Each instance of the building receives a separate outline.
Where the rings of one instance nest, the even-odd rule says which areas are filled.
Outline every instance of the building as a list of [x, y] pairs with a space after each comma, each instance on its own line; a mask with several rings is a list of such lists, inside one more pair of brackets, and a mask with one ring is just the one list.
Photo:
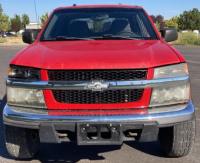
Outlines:
[[27, 25], [26, 26], [26, 30], [41, 30], [41, 24], [37, 23], [31, 23]]

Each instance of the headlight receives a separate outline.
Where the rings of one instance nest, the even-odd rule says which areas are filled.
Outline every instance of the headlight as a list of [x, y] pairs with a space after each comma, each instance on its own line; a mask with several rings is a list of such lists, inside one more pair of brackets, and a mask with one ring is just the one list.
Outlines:
[[42, 108], [46, 108], [46, 106], [44, 98], [43, 92], [42, 90], [34, 89], [27, 89], [21, 88], [7, 87], [7, 102], [9, 105], [22, 106], [29, 107]]
[[179, 77], [188, 75], [188, 68], [186, 63], [183, 63], [174, 65], [166, 66], [165, 66], [157, 68], [154, 69], [154, 79], [164, 78]]
[[31, 68], [19, 67], [15, 66], [11, 66], [8, 71], [8, 77], [12, 78], [27, 79], [34, 79], [39, 80], [40, 78], [40, 70], [38, 69]]
[[153, 88], [150, 104], [149, 107], [165, 105], [176, 104], [185, 102], [189, 102], [190, 98], [190, 84], [188, 83], [189, 84], [184, 84], [176, 86], [161, 87], [157, 88]]

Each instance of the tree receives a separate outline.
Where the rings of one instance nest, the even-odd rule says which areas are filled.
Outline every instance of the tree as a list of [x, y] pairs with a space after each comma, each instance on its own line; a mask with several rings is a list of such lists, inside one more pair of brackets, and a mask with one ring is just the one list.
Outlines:
[[3, 9], [0, 3], [0, 20], [1, 22], [1, 18], [3, 11]]
[[178, 21], [179, 17], [177, 16], [173, 17], [169, 20], [171, 20], [176, 23], [178, 24]]
[[12, 26], [10, 19], [8, 22], [7, 28], [7, 32], [10, 32], [11, 30], [11, 24]]
[[178, 29], [178, 23], [177, 23], [171, 19], [170, 20], [166, 20], [165, 23], [165, 27], [168, 28], [174, 28]]
[[178, 19], [178, 25], [181, 30], [195, 30], [195, 29], [199, 30], [200, 28], [200, 13], [197, 8], [193, 8], [193, 10], [188, 11], [184, 11], [182, 15], [181, 13]]
[[121, 3], [119, 3], [119, 5], [124, 5]]
[[[20, 24], [20, 30], [22, 28], [22, 24], [21, 19], [19, 15], [15, 14], [14, 16], [15, 17], [11, 19], [11, 24], [16, 23], [19, 24]], [[15, 25], [16, 25], [17, 24], [15, 24]], [[13, 25], [11, 25], [11, 26], [12, 26]]]
[[1, 25], [1, 31], [6, 32], [10, 30], [11, 28], [11, 23], [9, 19], [9, 18], [10, 17], [5, 14], [4, 13], [1, 17], [0, 27]]
[[156, 16], [152, 15], [150, 15], [151, 18], [154, 23], [156, 23]]
[[165, 24], [164, 19], [165, 18], [161, 15], [153, 16], [155, 15], [150, 15], [151, 18], [154, 24], [157, 22], [159, 25], [160, 29], [163, 29], [164, 27], [164, 22]]
[[27, 24], [31, 23], [30, 22], [29, 16], [27, 14], [23, 14], [22, 17], [22, 28], [24, 28], [25, 29]]
[[[0, 3], [0, 25], [1, 23], [2, 17], [3, 9]], [[1, 24], [0, 27], [0, 38], [2, 36], [1, 33], [2, 29], [1, 28]]]
[[158, 22], [154, 23], [154, 24], [158, 31], [160, 31], [160, 24], [159, 26]]
[[18, 32], [20, 31], [21, 27], [20, 23], [16, 22], [13, 22], [11, 26], [11, 30], [17, 33]]
[[49, 16], [48, 12], [46, 12], [44, 16], [43, 14], [40, 18], [41, 22], [41, 27], [43, 27], [45, 23]]

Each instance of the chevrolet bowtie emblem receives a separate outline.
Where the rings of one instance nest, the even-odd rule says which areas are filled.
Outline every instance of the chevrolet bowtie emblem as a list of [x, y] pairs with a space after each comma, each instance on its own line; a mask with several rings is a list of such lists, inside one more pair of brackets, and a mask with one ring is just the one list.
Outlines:
[[88, 89], [94, 91], [103, 91], [103, 90], [108, 88], [109, 87], [109, 83], [104, 83], [101, 81], [92, 81], [92, 83], [87, 84], [85, 87], [85, 89]]

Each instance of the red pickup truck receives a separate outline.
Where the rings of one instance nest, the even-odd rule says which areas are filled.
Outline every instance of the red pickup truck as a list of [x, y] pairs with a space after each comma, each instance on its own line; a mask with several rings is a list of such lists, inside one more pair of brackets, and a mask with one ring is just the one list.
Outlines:
[[58, 8], [53, 11], [39, 34], [35, 31], [27, 31], [23, 33], [23, 41], [31, 45], [19, 52], [10, 63], [6, 81], [7, 89], [7, 103], [4, 109], [3, 117], [6, 147], [11, 156], [18, 159], [30, 158], [34, 156], [39, 147], [39, 143], [56, 143], [76, 141], [78, 145], [120, 145], [125, 141], [151, 142], [159, 140], [164, 152], [170, 157], [180, 157], [188, 154], [194, 142], [195, 136], [195, 111], [191, 100], [190, 85], [190, 79], [186, 62], [182, 55], [172, 46], [166, 42], [175, 41], [178, 36], [176, 28], [165, 28], [161, 30], [161, 37], [149, 16], [143, 8], [138, 6], [114, 5], [96, 5], [94, 6], [75, 6]]

